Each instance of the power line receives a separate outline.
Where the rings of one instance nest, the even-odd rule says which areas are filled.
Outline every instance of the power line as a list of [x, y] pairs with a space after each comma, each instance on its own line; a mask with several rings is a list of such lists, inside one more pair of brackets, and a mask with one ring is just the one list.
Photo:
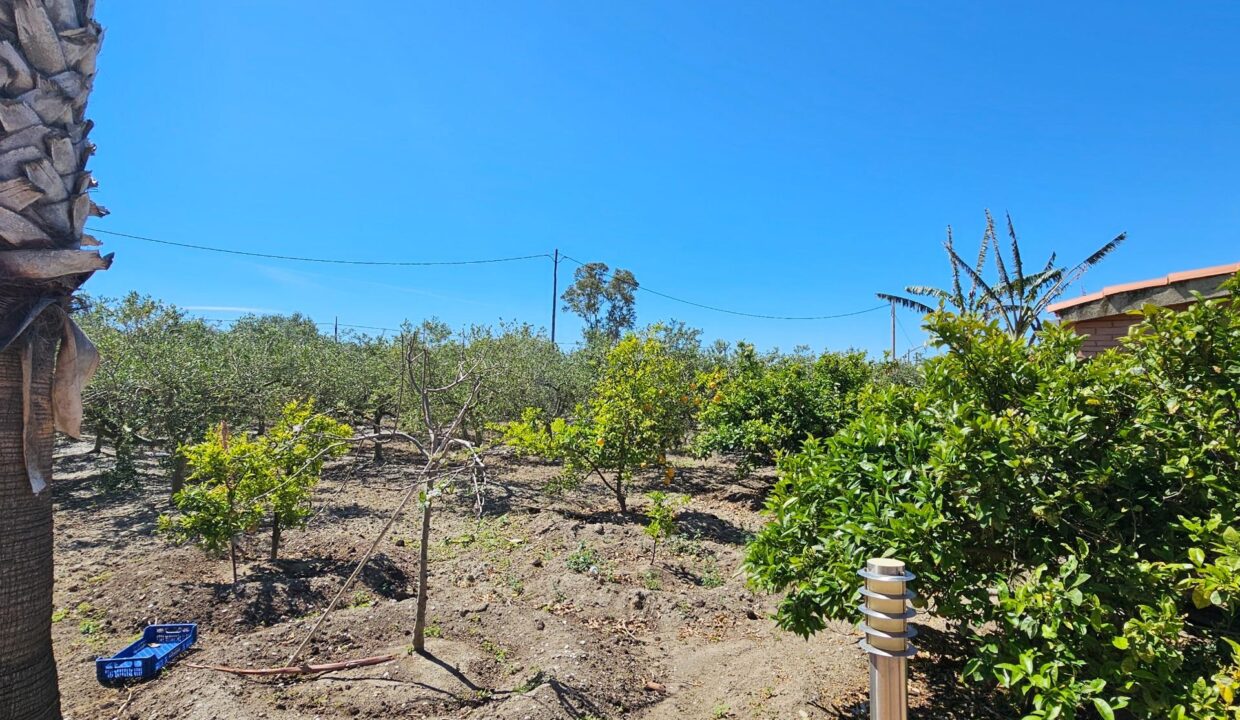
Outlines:
[[[518, 256], [469, 260], [441, 261], [378, 261], [322, 258], [254, 252], [172, 241], [134, 234], [95, 228], [87, 228], [92, 232], [138, 240], [161, 245], [248, 257], [326, 264], [369, 266], [460, 266], [513, 262], [545, 258], [558, 262], [557, 258], [547, 253], [540, 253]], [[793, 321], [815, 321], [836, 319], [860, 315], [882, 309], [886, 303], [859, 310], [834, 314], [810, 316], [789, 316], [747, 312], [705, 304], [664, 293], [636, 282], [635, 289], [678, 303], [707, 310], [736, 316], [770, 320]], [[557, 251], [557, 256], [583, 267], [586, 263]], [[390, 328], [352, 326], [361, 329], [395, 331]]]
[[341, 323], [334, 323], [320, 322], [315, 325], [318, 326], [335, 326], [343, 328], [373, 330], [388, 332], [401, 332], [399, 329], [383, 327], [360, 325]]
[[[838, 314], [814, 316], [787, 316], [752, 313], [728, 309], [704, 304], [673, 296], [653, 289], [639, 283], [635, 283], [635, 288], [666, 299], [707, 310], [744, 317], [773, 320], [805, 321], [834, 319], [859, 315], [875, 311], [886, 307], [886, 303], [865, 309]], [[575, 263], [584, 267], [585, 263], [562, 253], [560, 257]]]
[[233, 255], [314, 263], [330, 264], [374, 266], [455, 266], [500, 263], [552, 257], [545, 253], [508, 257], [467, 260], [445, 261], [376, 261], [322, 258], [283, 255], [237, 250], [165, 240], [132, 234], [93, 228], [87, 228], [92, 232], [99, 233], [164, 245]]
[[898, 319], [897, 315], [897, 322], [902, 333], [908, 342], [910, 346], [914, 344], [914, 342], [902, 322]]

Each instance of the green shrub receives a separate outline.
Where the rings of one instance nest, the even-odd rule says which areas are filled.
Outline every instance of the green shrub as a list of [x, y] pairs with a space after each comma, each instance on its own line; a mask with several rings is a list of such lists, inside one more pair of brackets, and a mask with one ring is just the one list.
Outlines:
[[634, 473], [644, 468], [666, 466], [666, 453], [684, 438], [689, 429], [693, 407], [686, 366], [654, 334], [629, 334], [606, 354], [600, 377], [585, 404], [579, 405], [571, 421], [559, 417], [547, 424], [539, 411], [527, 410], [520, 421], [503, 426], [504, 442], [524, 453], [564, 462], [564, 474], [572, 483], [593, 475], [613, 494], [622, 513], [627, 511], [627, 486]]
[[922, 387], [889, 387], [862, 397], [857, 417], [829, 439], [808, 441], [803, 451], [780, 461], [780, 479], [767, 504], [771, 521], [748, 546], [746, 567], [758, 587], [787, 591], [776, 616], [781, 626], [805, 635], [818, 631], [826, 619], [855, 619], [856, 568], [868, 556], [900, 556], [919, 574], [918, 592], [938, 615], [956, 623], [973, 645], [967, 679], [1001, 684], [1034, 718], [1073, 717], [1084, 707], [1106, 718], [1119, 708], [1137, 718], [1234, 718], [1229, 670], [1235, 663], [1221, 637], [1237, 621], [1235, 543], [1240, 493], [1240, 307], [1210, 300], [1180, 313], [1151, 307], [1120, 350], [1085, 361], [1077, 356], [1081, 339], [1059, 326], [1044, 329], [1032, 341], [1003, 332], [996, 323], [942, 313], [929, 316], [927, 328], [945, 352], [925, 363]]
[[192, 540], [209, 552], [218, 553], [230, 547], [234, 537], [255, 528], [263, 516], [263, 508], [254, 500], [270, 484], [271, 460], [260, 441], [245, 434], [232, 434], [226, 425], [221, 425], [208, 433], [204, 441], [181, 449], [191, 468], [190, 483], [173, 497], [179, 514], [160, 518], [160, 529], [181, 541]]
[[302, 526], [309, 514], [310, 492], [319, 479], [324, 461], [347, 451], [345, 440], [351, 436], [349, 427], [314, 412], [314, 401], [287, 403], [267, 435], [252, 437], [244, 433], [232, 434], [223, 424], [209, 432], [203, 442], [180, 448], [190, 468], [189, 484], [172, 497], [178, 513], [159, 518], [160, 530], [181, 541], [193, 541], [209, 552], [218, 553], [228, 548], [235, 564], [235, 538], [255, 530], [264, 517], [269, 519], [272, 529], [271, 559], [277, 556], [282, 529]]
[[659, 541], [674, 536], [677, 532], [677, 516], [680, 510], [689, 504], [690, 498], [686, 495], [669, 494], [662, 491], [654, 491], [646, 494], [650, 502], [643, 512], [648, 520], [643, 532], [653, 539], [651, 563], [654, 564]]
[[742, 344], [729, 368], [701, 374], [698, 381], [705, 395], [698, 418], [700, 428], [693, 445], [695, 454], [706, 455], [714, 452], [735, 453], [741, 455], [742, 471], [759, 464], [768, 464], [780, 455], [798, 450], [807, 437], [828, 437], [854, 415], [858, 393], [872, 381], [874, 371], [862, 352], [825, 353], [816, 359], [800, 356], [759, 356], [751, 345]]
[[314, 400], [289, 402], [283, 407], [278, 420], [260, 440], [274, 471], [268, 477], [260, 499], [267, 509], [272, 527], [271, 559], [277, 559], [282, 529], [303, 527], [311, 511], [310, 501], [312, 489], [319, 481], [324, 463], [327, 459], [348, 453], [347, 439], [352, 435], [351, 428], [324, 415], [315, 413]]

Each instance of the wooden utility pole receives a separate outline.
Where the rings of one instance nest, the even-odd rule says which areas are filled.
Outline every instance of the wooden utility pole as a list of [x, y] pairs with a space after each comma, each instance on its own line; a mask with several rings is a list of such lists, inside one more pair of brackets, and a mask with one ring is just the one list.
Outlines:
[[337, 315], [334, 319], [334, 326], [333, 337], [335, 342], [339, 342], [338, 330], [339, 326], [338, 319]]
[[551, 336], [551, 341], [554, 345], [556, 338], [556, 325], [558, 297], [558, 271], [559, 255], [558, 248], [554, 250], [553, 261], [553, 290], [551, 320], [550, 332]]
[[895, 301], [893, 298], [890, 302], [891, 313], [891, 360], [894, 364], [896, 360], [896, 306]]

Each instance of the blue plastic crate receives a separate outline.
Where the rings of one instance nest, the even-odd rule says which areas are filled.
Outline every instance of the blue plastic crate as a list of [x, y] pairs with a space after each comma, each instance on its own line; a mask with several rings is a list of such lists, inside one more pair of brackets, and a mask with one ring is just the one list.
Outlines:
[[96, 672], [99, 683], [107, 685], [133, 680], [146, 680], [153, 677], [174, 658], [184, 652], [197, 640], [197, 624], [188, 623], [151, 625], [146, 627], [141, 638], [113, 656], [96, 660]]

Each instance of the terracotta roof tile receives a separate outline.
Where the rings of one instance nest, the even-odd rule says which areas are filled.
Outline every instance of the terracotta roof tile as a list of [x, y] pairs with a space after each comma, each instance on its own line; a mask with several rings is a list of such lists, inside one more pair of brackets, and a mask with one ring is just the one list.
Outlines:
[[1062, 301], [1049, 305], [1046, 309], [1053, 313], [1072, 307], [1092, 302], [1118, 294], [1147, 288], [1164, 286], [1179, 282], [1203, 278], [1234, 274], [1240, 271], [1240, 262], [1230, 264], [1172, 273], [1160, 278], [1132, 282], [1104, 287], [1101, 291]]

